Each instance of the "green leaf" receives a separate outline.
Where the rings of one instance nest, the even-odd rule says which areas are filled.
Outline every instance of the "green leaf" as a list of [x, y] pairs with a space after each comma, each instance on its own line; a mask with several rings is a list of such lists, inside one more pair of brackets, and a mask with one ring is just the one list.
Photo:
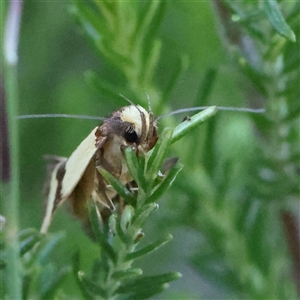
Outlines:
[[215, 68], [209, 68], [205, 73], [204, 78], [201, 83], [201, 86], [200, 86], [197, 98], [197, 103], [201, 103], [201, 105], [207, 105], [208, 99], [213, 87], [216, 77], [217, 72]]
[[160, 106], [162, 107], [166, 104], [169, 99], [172, 92], [176, 86], [182, 74], [187, 70], [189, 63], [188, 57], [186, 55], [182, 55], [178, 60], [178, 61], [174, 63], [175, 67], [175, 70], [172, 71], [171, 78], [167, 86], [163, 92], [163, 94], [161, 98]]
[[20, 241], [24, 240], [33, 235], [35, 235], [39, 233], [39, 231], [35, 228], [27, 228], [25, 229], [24, 229], [20, 231], [19, 231], [18, 235], [19, 241]]
[[129, 226], [131, 222], [132, 218], [134, 215], [134, 208], [132, 206], [128, 205], [127, 204], [123, 211], [121, 217], [120, 221], [120, 225], [123, 231], [125, 232]]
[[141, 207], [141, 208], [137, 210], [132, 220], [132, 224], [133, 224], [137, 227], [141, 227], [145, 222], [151, 213], [158, 208], [158, 205], [155, 203], [151, 203]]
[[130, 191], [123, 185], [112, 175], [102, 167], [100, 166], [98, 169], [98, 170], [101, 174], [112, 186], [121, 197], [123, 197], [126, 202], [134, 206], [135, 204], [135, 199]]
[[41, 265], [45, 265], [46, 264], [48, 259], [54, 248], [63, 238], [64, 240], [65, 235], [63, 232], [59, 232], [59, 233], [47, 235], [48, 236], [43, 239], [42, 239], [40, 243], [38, 243], [35, 253], [32, 256], [32, 263], [37, 260], [38, 260]]
[[72, 262], [73, 274], [75, 278], [76, 282], [79, 287], [84, 298], [84, 299], [89, 300], [93, 299], [86, 290], [85, 286], [78, 275], [80, 271], [80, 255], [79, 250], [72, 255]]
[[38, 232], [33, 235], [30, 236], [24, 240], [20, 242], [19, 246], [20, 248], [20, 254], [21, 256], [28, 252], [29, 251], [40, 241], [43, 236], [41, 233]]
[[156, 178], [158, 174], [160, 168], [164, 159], [165, 155], [167, 149], [170, 144], [170, 139], [172, 135], [173, 131], [173, 129], [169, 128], [165, 128], [162, 133], [161, 136], [153, 150], [147, 162], [147, 174], [144, 175], [150, 180], [152, 180]]
[[138, 276], [142, 275], [143, 272], [142, 269], [136, 268], [134, 269], [133, 268], [123, 271], [118, 271], [112, 274], [112, 278], [114, 278], [116, 280], [132, 279], [132, 277]]
[[290, 27], [286, 22], [280, 10], [276, 0], [264, 0], [263, 3], [263, 8], [270, 22], [279, 34], [285, 37], [294, 42], [296, 41], [296, 37], [294, 33]]
[[155, 73], [155, 69], [159, 60], [161, 51], [162, 44], [161, 41], [157, 40], [155, 40], [151, 49], [151, 51], [148, 55], [147, 59], [144, 63], [144, 68], [148, 71], [146, 72], [141, 72], [144, 74], [141, 74], [141, 81], [144, 82], [151, 82], [152, 78], [153, 78]]
[[117, 256], [114, 250], [107, 240], [107, 237], [103, 231], [102, 233], [102, 229], [104, 230], [106, 229], [101, 228], [101, 221], [98, 219], [101, 218], [100, 214], [98, 211], [94, 202], [90, 201], [88, 205], [89, 214], [92, 227], [94, 233], [97, 241], [101, 247], [103, 251], [107, 254], [107, 257], [111, 259], [114, 263], [117, 261]]
[[213, 176], [213, 173], [217, 164], [217, 154], [215, 150], [216, 132], [216, 120], [214, 117], [208, 124], [205, 136], [205, 143], [204, 141], [205, 146], [202, 155], [203, 159], [202, 160], [206, 171], [210, 173], [211, 177]]
[[[131, 237], [126, 234], [121, 225], [121, 223], [122, 222], [118, 221], [116, 223], [116, 228], [117, 234], [121, 241], [125, 244], [130, 243], [131, 239]], [[124, 208], [126, 209], [126, 208], [128, 205]]]
[[[143, 42], [152, 41], [155, 35], [157, 30], [157, 26], [159, 25], [162, 20], [163, 14], [164, 16], [165, 7], [164, 3], [161, 1], [148, 1], [150, 2], [146, 9], [145, 8], [144, 12], [140, 14], [136, 28], [137, 28], [136, 35], [136, 43], [140, 46]], [[155, 19], [154, 21], [153, 23], [153, 19]]]
[[82, 1], [81, 1], [72, 2], [75, 4], [70, 8], [70, 13], [74, 15], [81, 24], [81, 26], [87, 35], [91, 40], [96, 41], [100, 39], [101, 38], [100, 33], [103, 35], [107, 36], [109, 34], [108, 29], [105, 22], [103, 22], [103, 19], [96, 10], [86, 3]]
[[19, 232], [18, 235], [19, 241], [20, 255], [24, 255], [24, 254], [32, 249], [36, 244], [39, 241], [44, 237], [44, 235], [40, 233], [37, 229], [33, 228], [28, 228]]
[[190, 119], [183, 122], [176, 127], [174, 131], [171, 139], [171, 143], [173, 143], [177, 141], [187, 134], [190, 131], [194, 128], [201, 124], [211, 117], [215, 115], [217, 111], [217, 107], [216, 106], [212, 106], [196, 114], [190, 118]]
[[[153, 288], [146, 288], [148, 289], [141, 288], [140, 290], [133, 293], [127, 293], [126, 296], [127, 296], [125, 299], [130, 300], [139, 300], [148, 299], [155, 295], [156, 295], [162, 292], [167, 288], [170, 286], [167, 284], [162, 284], [164, 285], [157, 286]], [[124, 298], [123, 297], [119, 299], [124, 299]]]
[[46, 300], [54, 299], [58, 290], [59, 287], [70, 272], [70, 267], [65, 267], [56, 272], [55, 270], [55, 273], [50, 275], [50, 277], [48, 273], [41, 275], [45, 278], [42, 278], [43, 281], [41, 285], [41, 299], [48, 299]]
[[244, 74], [250, 81], [253, 85], [263, 96], [268, 97], [268, 92], [266, 86], [269, 83], [270, 79], [268, 76], [262, 73], [258, 70], [254, 69], [250, 63], [243, 58], [240, 58], [238, 62], [241, 69]]
[[172, 184], [180, 171], [182, 170], [183, 166], [183, 165], [177, 163], [166, 176], [163, 181], [148, 198], [146, 201], [146, 203], [156, 202], [166, 191]]
[[79, 271], [77, 275], [87, 295], [91, 296], [91, 299], [95, 299], [96, 296], [100, 296], [104, 298], [105, 299], [107, 299], [107, 294], [105, 290], [88, 278], [87, 277], [82, 271]]
[[86, 71], [84, 75], [85, 77], [86, 82], [94, 89], [97, 94], [102, 94], [114, 100], [112, 101], [117, 104], [122, 105], [124, 104], [124, 101], [122, 97], [120, 97], [120, 94], [127, 94], [126, 89], [122, 88], [121, 87], [106, 81], [98, 76], [97, 73], [89, 70], [90, 71]]
[[139, 292], [142, 290], [140, 289], [146, 290], [153, 289], [157, 288], [166, 283], [179, 279], [181, 276], [181, 274], [177, 272], [169, 272], [163, 274], [152, 276], [147, 276], [131, 281], [120, 286], [117, 290], [118, 293], [135, 292]]
[[[146, 186], [147, 186], [147, 182], [145, 178], [143, 170], [135, 153], [135, 151], [128, 147], [125, 150], [126, 163], [129, 171], [132, 177], [133, 177], [137, 184], [139, 189], [145, 190]], [[142, 156], [140, 159], [144, 159]]]
[[155, 251], [171, 240], [173, 239], [172, 235], [167, 235], [169, 236], [164, 237], [161, 239], [146, 246], [145, 247], [134, 252], [129, 253], [126, 257], [125, 260], [128, 261], [133, 260], [140, 257], [148, 254], [154, 251]]

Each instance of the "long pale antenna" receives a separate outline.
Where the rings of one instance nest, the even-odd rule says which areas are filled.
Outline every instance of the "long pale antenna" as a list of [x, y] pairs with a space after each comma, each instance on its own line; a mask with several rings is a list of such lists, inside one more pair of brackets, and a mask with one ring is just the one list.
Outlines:
[[147, 91], [146, 94], [148, 105], [149, 113], [152, 113], [151, 103], [150, 96]]
[[107, 119], [107, 118], [96, 116], [78, 115], [66, 114], [31, 114], [29, 115], [22, 115], [15, 117], [18, 119], [29, 119], [48, 118], [64, 118], [81, 119], [100, 120], [104, 120]]
[[136, 105], [129, 99], [123, 95], [121, 94], [119, 94], [122, 98], [129, 102], [131, 105], [136, 106], [138, 105]]
[[[15, 118], [20, 119], [31, 119], [52, 118], [66, 118], [77, 119], [98, 120], [107, 120], [108, 118], [96, 116], [81, 115], [65, 114], [31, 114], [27, 115], [20, 115]], [[261, 108], [262, 109], [243, 108], [235, 107], [231, 107], [217, 106], [218, 110], [225, 111], [234, 111], [260, 114], [265, 112], [265, 109]], [[169, 116], [177, 114], [195, 111], [200, 111], [206, 109], [211, 106], [199, 106], [201, 107], [185, 108], [179, 109], [169, 113], [160, 116], [156, 118], [159, 119]], [[122, 95], [120, 94], [121, 96], [131, 104], [137, 107], [133, 102]]]
[[[216, 106], [218, 110], [225, 111], [231, 111], [235, 112], [236, 111], [240, 112], [253, 113], [260, 114], [265, 112], [265, 109], [262, 108], [260, 109], [244, 108], [234, 107]], [[157, 117], [157, 119], [160, 119], [169, 116], [177, 114], [189, 112], [194, 111], [199, 111], [204, 110], [210, 107], [211, 106], [199, 106], [201, 107], [185, 108], [179, 109], [169, 113]]]

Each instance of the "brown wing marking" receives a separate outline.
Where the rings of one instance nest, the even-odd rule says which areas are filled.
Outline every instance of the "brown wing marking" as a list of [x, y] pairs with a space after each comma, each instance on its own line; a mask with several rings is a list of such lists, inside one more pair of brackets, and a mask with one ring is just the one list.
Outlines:
[[46, 203], [46, 210], [42, 225], [40, 231], [42, 233], [46, 233], [50, 225], [54, 211], [56, 210], [57, 205], [59, 202], [59, 197], [58, 195], [60, 194], [61, 182], [57, 179], [58, 171], [63, 167], [67, 160], [67, 158], [60, 157], [62, 158], [60, 160], [54, 167], [50, 178], [48, 192]]
[[[74, 200], [79, 199], [80, 193], [82, 196], [90, 192], [90, 188], [94, 183], [94, 176], [90, 173], [92, 169], [95, 173], [95, 162], [94, 156], [97, 150], [103, 146], [107, 138], [105, 137], [97, 137], [97, 146], [95, 146], [95, 134], [98, 128], [97, 125], [91, 132], [80, 144], [68, 159], [64, 158], [55, 165], [52, 172], [49, 185], [46, 209], [46, 212], [41, 229], [41, 233], [46, 233], [50, 225], [53, 214], [59, 206], [61, 206], [69, 197]], [[88, 189], [85, 185], [85, 191], [80, 192], [80, 187], [83, 187], [84, 183], [87, 183], [89, 180]], [[79, 183], [84, 175], [84, 178], [80, 184]], [[81, 201], [86, 200], [86, 196], [84, 200], [83, 197]], [[71, 193], [75, 194], [70, 197]], [[75, 193], [72, 192], [76, 189]]]
[[71, 204], [71, 209], [73, 214], [81, 220], [88, 219], [88, 214], [86, 204], [87, 200], [92, 197], [91, 196], [95, 188], [95, 179], [96, 173], [95, 162], [95, 158], [92, 158], [81, 178], [76, 186], [68, 198]]

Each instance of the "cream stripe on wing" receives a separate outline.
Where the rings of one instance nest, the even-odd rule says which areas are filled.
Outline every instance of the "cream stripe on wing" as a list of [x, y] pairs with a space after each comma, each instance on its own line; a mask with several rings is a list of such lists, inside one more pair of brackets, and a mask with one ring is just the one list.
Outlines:
[[89, 163], [93, 157], [97, 149], [95, 146], [95, 133], [98, 127], [97, 125], [92, 131], [80, 144], [76, 149], [71, 155], [68, 160], [65, 167], [65, 174], [62, 183], [61, 196], [63, 202], [72, 192], [81, 178], [87, 167]]
[[59, 162], [54, 168], [52, 172], [50, 181], [49, 186], [49, 192], [47, 196], [46, 211], [45, 216], [43, 220], [43, 223], [40, 230], [41, 233], [46, 233], [50, 225], [53, 213], [53, 211], [54, 205], [57, 199], [56, 200], [57, 191], [59, 184], [57, 178], [57, 172], [61, 165], [65, 163], [65, 159], [64, 161]]

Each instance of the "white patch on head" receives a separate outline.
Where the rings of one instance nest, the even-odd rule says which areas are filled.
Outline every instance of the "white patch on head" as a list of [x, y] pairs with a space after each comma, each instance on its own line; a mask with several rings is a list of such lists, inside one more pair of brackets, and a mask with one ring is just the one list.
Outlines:
[[134, 129], [137, 134], [140, 138], [141, 135], [142, 129], [142, 122], [141, 113], [144, 114], [146, 122], [146, 135], [147, 137], [150, 125], [150, 121], [149, 114], [144, 108], [140, 106], [131, 105], [126, 107], [125, 107], [121, 114], [121, 118], [123, 122], [127, 122], [133, 124]]

